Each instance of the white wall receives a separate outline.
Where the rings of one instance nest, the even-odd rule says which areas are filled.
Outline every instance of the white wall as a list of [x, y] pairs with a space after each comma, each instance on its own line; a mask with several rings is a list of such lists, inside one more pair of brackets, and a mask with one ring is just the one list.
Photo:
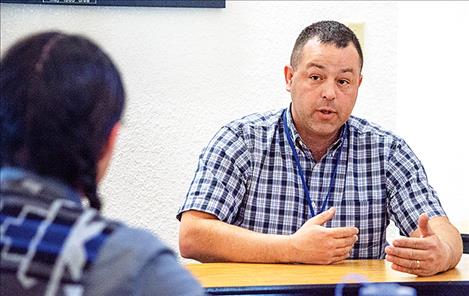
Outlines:
[[446, 211], [450, 218], [455, 221], [468, 220], [469, 198], [465, 185], [469, 180], [468, 125], [469, 83], [468, 79], [469, 71], [469, 2], [431, 2], [427, 3], [415, 2], [403, 2], [398, 4], [398, 77], [397, 123], [396, 130], [408, 142], [424, 164], [429, 180], [438, 193]]
[[[365, 22], [364, 52], [365, 56], [364, 79], [354, 113], [401, 133], [422, 158], [432, 181], [452, 214], [463, 216], [463, 211], [454, 207], [454, 198], [462, 199], [461, 183], [468, 178], [457, 177], [465, 173], [461, 162], [455, 162], [464, 148], [449, 135], [464, 135], [464, 124], [461, 110], [467, 93], [463, 78], [468, 66], [458, 67], [468, 51], [455, 48], [452, 39], [426, 59], [421, 51], [413, 52], [424, 44], [415, 37], [403, 39], [406, 33], [417, 29], [421, 22], [429, 26], [436, 19], [462, 21], [463, 15], [459, 8], [445, 3], [422, 3], [410, 6], [388, 2], [227, 1], [227, 9], [140, 8], [122, 7], [91, 7], [1, 4], [1, 53], [18, 38], [37, 30], [58, 29], [87, 35], [103, 46], [115, 60], [124, 76], [128, 97], [127, 111], [121, 136], [110, 172], [101, 189], [105, 204], [104, 213], [135, 225], [149, 228], [177, 250], [178, 223], [175, 216], [193, 176], [199, 152], [223, 123], [249, 113], [285, 107], [290, 100], [283, 84], [283, 67], [288, 61], [292, 46], [301, 29], [315, 20], [333, 19], [343, 22]], [[424, 52], [430, 52], [435, 44], [448, 41], [443, 33], [436, 38], [425, 27], [417, 35], [430, 34]], [[421, 65], [411, 64], [420, 59], [438, 68], [445, 66], [445, 73], [419, 69]], [[446, 13], [425, 17], [421, 10], [431, 6]], [[439, 141], [421, 136], [425, 133], [432, 136], [434, 128], [439, 131]], [[464, 38], [464, 27], [450, 27]], [[426, 126], [426, 131], [411, 130], [419, 125]], [[436, 107], [428, 108], [428, 101], [437, 102]], [[458, 195], [444, 188], [457, 188]], [[456, 146], [453, 150], [444, 149], [443, 145]], [[419, 84], [405, 82], [416, 81], [421, 77]], [[440, 87], [439, 94], [433, 87]], [[448, 166], [447, 159], [454, 160]]]

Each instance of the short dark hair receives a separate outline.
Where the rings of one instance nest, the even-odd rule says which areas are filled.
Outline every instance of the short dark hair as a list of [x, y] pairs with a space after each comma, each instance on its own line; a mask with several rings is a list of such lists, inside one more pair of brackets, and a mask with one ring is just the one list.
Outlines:
[[1, 166], [11, 166], [20, 167], [44, 176], [56, 178], [81, 191], [88, 198], [90, 206], [100, 210], [101, 203], [97, 195], [96, 179], [98, 162], [113, 126], [120, 120], [124, 108], [125, 94], [120, 74], [110, 58], [92, 41], [82, 36], [55, 32], [45, 32], [30, 36], [16, 43], [8, 50], [0, 62], [1, 70], [0, 130], [2, 139], [0, 144]]
[[294, 69], [297, 66], [301, 57], [301, 53], [304, 46], [309, 40], [317, 38], [320, 43], [325, 44], [332, 44], [338, 48], [344, 48], [348, 46], [350, 42], [353, 44], [357, 51], [360, 58], [360, 70], [363, 66], [363, 53], [358, 39], [351, 29], [341, 23], [334, 21], [322, 21], [311, 24], [301, 32], [296, 41], [291, 54], [290, 64]]

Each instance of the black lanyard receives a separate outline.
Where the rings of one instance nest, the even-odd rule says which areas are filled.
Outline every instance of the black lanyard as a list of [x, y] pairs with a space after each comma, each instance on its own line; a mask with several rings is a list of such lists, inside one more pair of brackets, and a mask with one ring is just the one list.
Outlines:
[[[310, 196], [309, 188], [306, 182], [303, 170], [299, 160], [299, 157], [296, 151], [295, 146], [293, 142], [293, 138], [287, 124], [287, 118], [286, 114], [288, 109], [285, 109], [283, 113], [283, 123], [288, 142], [292, 150], [295, 162], [298, 172], [300, 176], [304, 191], [306, 200], [307, 200], [310, 212], [313, 218], [316, 215], [314, 210]], [[329, 198], [331, 192], [335, 185], [337, 169], [338, 165], [342, 152], [342, 148], [344, 145], [344, 140], [346, 137], [347, 127], [347, 123], [346, 123], [341, 145], [339, 149], [337, 157], [334, 159], [333, 170], [331, 178], [331, 182], [326, 197], [318, 214], [322, 213], [325, 209], [328, 203]]]

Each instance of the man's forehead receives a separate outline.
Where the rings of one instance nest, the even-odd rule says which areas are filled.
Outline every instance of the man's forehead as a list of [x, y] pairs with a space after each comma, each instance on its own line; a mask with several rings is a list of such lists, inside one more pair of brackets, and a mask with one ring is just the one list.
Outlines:
[[303, 46], [300, 63], [304, 63], [306, 68], [317, 67], [315, 68], [325, 69], [332, 61], [333, 66], [339, 67], [341, 72], [354, 72], [360, 70], [358, 69], [354, 71], [354, 68], [360, 67], [360, 58], [358, 52], [352, 42], [349, 42], [346, 47], [341, 48], [332, 43], [325, 43], [321, 42], [316, 38], [312, 38]]
[[338, 51], [348, 51], [356, 53], [357, 58], [359, 58], [359, 54], [353, 43], [351, 41], [344, 47], [338, 47], [337, 45], [332, 42], [322, 42], [315, 37], [311, 39], [306, 42], [302, 49], [303, 54], [304, 53], [308, 51], [321, 51], [326, 49]]

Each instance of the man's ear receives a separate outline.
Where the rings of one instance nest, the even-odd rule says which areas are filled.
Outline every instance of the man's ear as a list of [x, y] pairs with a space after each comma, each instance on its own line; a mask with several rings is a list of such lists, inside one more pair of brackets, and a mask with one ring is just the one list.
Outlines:
[[99, 183], [104, 176], [110, 163], [112, 155], [120, 130], [121, 126], [120, 122], [117, 122], [113, 127], [110, 133], [104, 146], [97, 164], [97, 182]]
[[293, 70], [292, 66], [288, 65], [287, 64], [284, 68], [284, 73], [286, 86], [286, 90], [289, 92], [291, 92], [291, 87], [293, 76], [294, 71]]
[[363, 77], [360, 73], [359, 81], [358, 82], [358, 86], [359, 88], [362, 82]]

